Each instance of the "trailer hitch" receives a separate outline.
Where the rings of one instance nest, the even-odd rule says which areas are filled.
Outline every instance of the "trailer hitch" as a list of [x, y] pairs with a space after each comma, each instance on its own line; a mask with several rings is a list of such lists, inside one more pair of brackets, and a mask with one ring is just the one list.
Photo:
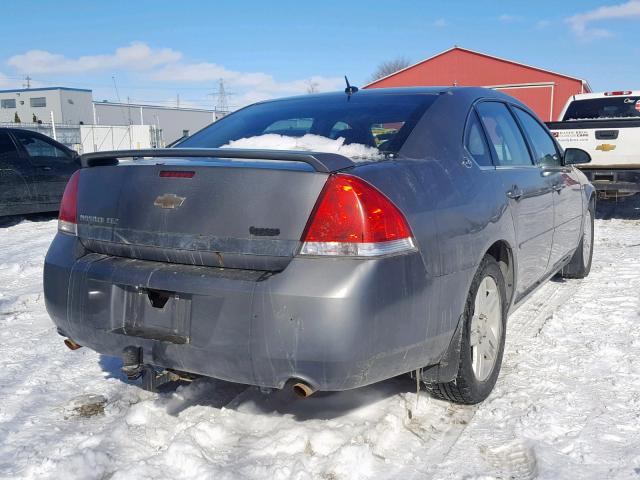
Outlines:
[[141, 347], [129, 346], [123, 349], [122, 357], [123, 363], [121, 370], [129, 380], [135, 380], [142, 378], [141, 387], [145, 390], [155, 392], [160, 387], [168, 383], [178, 381], [183, 378], [172, 371], [166, 370], [158, 371], [155, 367], [143, 363], [143, 353]]

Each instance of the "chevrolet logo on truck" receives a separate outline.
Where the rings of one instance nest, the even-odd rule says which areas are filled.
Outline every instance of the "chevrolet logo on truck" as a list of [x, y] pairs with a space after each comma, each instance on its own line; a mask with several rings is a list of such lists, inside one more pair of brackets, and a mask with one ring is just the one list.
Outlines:
[[154, 202], [154, 206], [159, 207], [165, 209], [175, 209], [181, 206], [185, 202], [186, 197], [181, 197], [171, 193], [172, 194], [165, 194], [157, 197]]
[[609, 144], [608, 144], [604, 143], [606, 144], [601, 144], [596, 147], [596, 150], [605, 152], [615, 150], [616, 146], [617, 145]]

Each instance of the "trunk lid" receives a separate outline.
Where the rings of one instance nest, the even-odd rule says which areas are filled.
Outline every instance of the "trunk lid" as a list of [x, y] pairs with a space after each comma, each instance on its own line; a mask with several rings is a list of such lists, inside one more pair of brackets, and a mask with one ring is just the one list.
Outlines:
[[88, 250], [111, 255], [164, 262], [257, 270], [276, 271], [284, 269], [298, 249], [304, 228], [328, 176], [328, 172], [317, 172], [308, 164], [290, 161], [186, 160], [165, 158], [130, 162], [82, 169], [78, 194], [78, 237]]

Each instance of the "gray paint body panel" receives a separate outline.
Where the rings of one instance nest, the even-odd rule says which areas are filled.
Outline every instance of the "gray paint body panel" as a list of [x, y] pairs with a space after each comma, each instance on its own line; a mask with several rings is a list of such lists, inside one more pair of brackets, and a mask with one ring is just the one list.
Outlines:
[[[397, 159], [354, 166], [346, 171], [369, 182], [391, 199], [405, 215], [414, 234], [417, 252], [371, 259], [296, 257], [301, 233], [328, 174], [292, 169], [227, 168], [219, 162], [207, 166], [202, 161], [153, 165], [99, 167], [83, 170], [80, 185], [80, 214], [120, 217], [118, 226], [79, 225], [81, 239], [58, 233], [45, 260], [45, 297], [48, 311], [61, 332], [77, 342], [105, 354], [119, 355], [128, 344], [143, 347], [145, 362], [232, 381], [281, 388], [289, 378], [303, 379], [323, 391], [354, 388], [437, 363], [446, 355], [459, 324], [469, 286], [479, 262], [493, 244], [499, 241], [510, 247], [515, 266], [512, 310], [538, 285], [566, 263], [578, 244], [568, 232], [575, 230], [575, 218], [583, 216], [593, 189], [581, 173], [570, 167], [563, 176], [574, 187], [557, 192], [545, 212], [552, 218], [571, 218], [570, 226], [554, 225], [565, 244], [552, 245], [556, 262], [551, 262], [551, 246], [536, 261], [546, 266], [538, 277], [523, 281], [518, 272], [520, 254], [535, 260], [537, 250], [521, 250], [515, 204], [504, 194], [515, 174], [469, 163], [462, 141], [466, 118], [475, 101], [486, 97], [517, 104], [511, 97], [478, 88], [453, 89], [441, 95], [409, 136]], [[175, 292], [190, 305], [188, 343], [180, 344], [114, 333], [126, 320], [121, 306], [135, 288]], [[198, 206], [224, 198], [245, 199], [249, 206], [225, 202], [225, 210], [209, 214], [203, 206], [186, 211], [184, 218], [166, 223], [166, 235], [150, 235], [146, 242], [143, 233], [157, 231], [164, 218], [177, 212], [136, 212], [107, 198], [110, 194], [135, 206], [151, 200], [158, 192], [156, 168], [182, 169], [188, 164], [214, 187], [205, 192], [200, 184], [175, 183], [171, 193], [200, 200]], [[282, 233], [274, 239], [253, 239], [246, 232], [260, 215], [268, 220], [264, 226], [279, 227]], [[554, 208], [572, 208], [571, 215], [554, 215]], [[570, 192], [579, 196], [568, 202], [557, 198]], [[542, 180], [537, 167], [530, 168]]]

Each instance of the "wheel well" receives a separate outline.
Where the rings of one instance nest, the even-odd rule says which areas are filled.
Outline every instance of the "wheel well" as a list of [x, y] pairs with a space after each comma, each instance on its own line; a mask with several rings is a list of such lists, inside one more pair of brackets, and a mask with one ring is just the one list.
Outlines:
[[514, 291], [514, 265], [512, 251], [508, 244], [504, 241], [497, 241], [487, 250], [486, 254], [492, 256], [497, 261], [499, 265], [505, 280], [505, 286], [508, 299], [510, 304]]

